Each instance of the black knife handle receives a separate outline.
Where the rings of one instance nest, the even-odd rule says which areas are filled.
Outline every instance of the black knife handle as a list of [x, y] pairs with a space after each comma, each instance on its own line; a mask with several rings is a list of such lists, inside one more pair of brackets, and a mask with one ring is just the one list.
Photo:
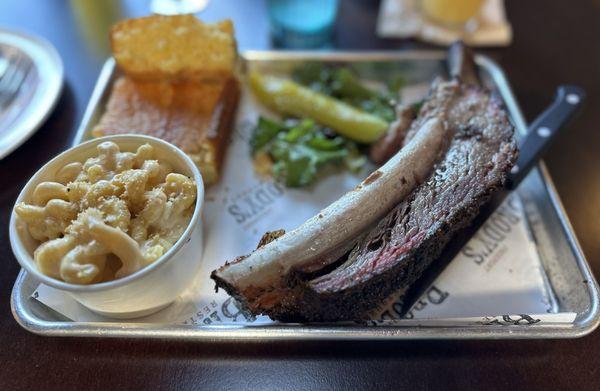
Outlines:
[[526, 135], [520, 145], [520, 153], [517, 162], [508, 176], [506, 186], [509, 189], [515, 189], [538, 161], [549, 145], [562, 128], [573, 118], [575, 114], [582, 105], [585, 98], [585, 92], [580, 87], [569, 85], [563, 85], [558, 87], [555, 100], [551, 106], [534, 120], [529, 127]]

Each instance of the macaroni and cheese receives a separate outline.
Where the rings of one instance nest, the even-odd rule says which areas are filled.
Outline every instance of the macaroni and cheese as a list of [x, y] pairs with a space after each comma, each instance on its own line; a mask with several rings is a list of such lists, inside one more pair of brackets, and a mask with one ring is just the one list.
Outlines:
[[145, 144], [139, 147], [136, 152], [121, 152], [114, 142], [105, 142], [97, 145], [98, 155], [82, 163], [74, 162], [66, 165], [56, 174], [55, 182], [41, 182], [34, 190], [31, 204], [21, 203], [15, 206], [15, 213], [25, 221], [32, 237], [41, 243], [34, 252], [34, 260], [39, 270], [48, 276], [71, 283], [86, 284], [108, 281], [131, 274], [155, 261], [174, 245], [184, 232], [192, 217], [196, 196], [196, 185], [194, 181], [182, 174], [174, 173], [168, 164], [153, 159], [154, 151], [152, 146]]

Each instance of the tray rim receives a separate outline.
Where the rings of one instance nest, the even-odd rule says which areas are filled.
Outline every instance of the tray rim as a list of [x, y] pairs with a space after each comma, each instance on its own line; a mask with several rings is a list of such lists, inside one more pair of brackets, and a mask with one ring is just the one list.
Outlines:
[[[422, 327], [402, 326], [335, 326], [292, 324], [223, 326], [193, 327], [182, 325], [162, 325], [154, 328], [152, 324], [117, 322], [112, 323], [98, 322], [86, 322], [48, 321], [40, 319], [30, 313], [19, 296], [20, 289], [28, 274], [22, 269], [15, 282], [11, 296], [11, 311], [18, 324], [32, 333], [49, 336], [68, 336], [185, 339], [207, 341], [230, 341], [251, 340], [255, 341], [278, 340], [378, 340], [401, 339], [534, 339], [574, 338], [590, 334], [600, 323], [599, 288], [580, 246], [546, 166], [543, 161], [537, 165], [546, 191], [549, 196], [580, 271], [587, 282], [586, 286], [590, 301], [590, 306], [585, 316], [568, 325], [550, 324], [536, 327], [520, 326], [457, 326]], [[320, 60], [325, 61], [374, 61], [437, 59], [445, 57], [445, 51], [432, 50], [428, 51], [344, 51], [326, 52], [304, 51], [246, 51], [241, 54], [242, 61]], [[110, 80], [114, 76], [115, 62], [111, 56], [103, 65], [78, 129], [70, 145], [75, 145], [81, 142], [98, 105], [106, 91]], [[511, 113], [518, 131], [525, 132], [526, 125], [519, 106], [504, 72], [496, 62], [487, 56], [477, 54], [476, 61], [493, 75]]]

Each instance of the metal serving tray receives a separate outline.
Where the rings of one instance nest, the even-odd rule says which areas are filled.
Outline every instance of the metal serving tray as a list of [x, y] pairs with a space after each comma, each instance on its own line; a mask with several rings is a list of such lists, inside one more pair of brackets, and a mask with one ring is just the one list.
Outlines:
[[[77, 336], [163, 338], [204, 340], [350, 339], [426, 339], [509, 338], [570, 338], [586, 335], [595, 329], [600, 321], [598, 286], [583, 255], [545, 166], [542, 161], [518, 189], [524, 203], [531, 230], [537, 244], [549, 289], [556, 299], [556, 312], [576, 312], [575, 322], [567, 324], [547, 323], [526, 325], [468, 324], [461, 326], [432, 326], [416, 323], [410, 326], [389, 325], [329, 324], [216, 325], [177, 325], [125, 322], [117, 320], [110, 322], [73, 322], [30, 297], [39, 284], [22, 269], [12, 291], [11, 304], [14, 316], [21, 326], [34, 333], [51, 336]], [[430, 81], [435, 75], [444, 73], [445, 52], [408, 51], [408, 52], [247, 52], [242, 55], [245, 67], [258, 68], [266, 72], [284, 73], [301, 62], [320, 61], [343, 63], [353, 67], [364, 77], [382, 80], [393, 71], [402, 71], [409, 84]], [[89, 137], [89, 133], [103, 111], [113, 82], [118, 72], [113, 60], [109, 59], [103, 67], [80, 127], [73, 141], [74, 146]], [[477, 56], [476, 61], [484, 83], [501, 95], [519, 132], [523, 134], [526, 130], [526, 124], [504, 74], [497, 64], [485, 56]]]

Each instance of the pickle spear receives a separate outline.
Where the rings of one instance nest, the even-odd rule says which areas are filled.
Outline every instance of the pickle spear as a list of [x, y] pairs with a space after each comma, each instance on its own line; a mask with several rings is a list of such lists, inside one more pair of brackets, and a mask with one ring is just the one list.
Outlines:
[[302, 118], [307, 117], [331, 128], [350, 139], [363, 143], [371, 143], [379, 139], [387, 131], [388, 123], [380, 118], [357, 109], [345, 103], [307, 88], [287, 79], [261, 75], [255, 71], [249, 74], [250, 86], [260, 101], [267, 106], [281, 113], [287, 114]]

